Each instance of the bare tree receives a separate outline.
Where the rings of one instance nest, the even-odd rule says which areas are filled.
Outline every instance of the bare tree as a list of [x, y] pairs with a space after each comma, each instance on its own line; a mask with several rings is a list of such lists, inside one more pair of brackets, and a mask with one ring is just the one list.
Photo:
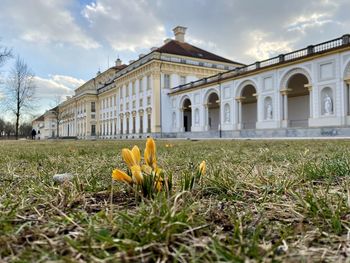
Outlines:
[[18, 140], [19, 129], [19, 125], [22, 115], [24, 111], [29, 112], [32, 108], [34, 98], [35, 88], [33, 83], [34, 75], [31, 71], [26, 63], [18, 56], [12, 69], [9, 74], [8, 80], [5, 89], [5, 98], [7, 102], [7, 106], [10, 111], [14, 114], [16, 118], [15, 129], [15, 136]]
[[5, 62], [5, 61], [12, 57], [12, 50], [6, 47], [2, 46], [0, 46], [0, 68]]

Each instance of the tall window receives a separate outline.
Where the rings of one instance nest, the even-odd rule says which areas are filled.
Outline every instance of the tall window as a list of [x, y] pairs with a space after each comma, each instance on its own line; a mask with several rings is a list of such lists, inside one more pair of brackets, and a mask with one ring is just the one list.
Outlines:
[[91, 135], [94, 136], [96, 135], [96, 125], [91, 125]]
[[135, 95], [136, 93], [136, 86], [135, 88], [136, 84], [135, 86], [135, 81], [133, 81], [132, 84], [132, 95]]
[[151, 105], [151, 97], [149, 95], [147, 98], [147, 105]]
[[151, 76], [147, 76], [147, 90], [151, 90]]
[[132, 108], [135, 109], [136, 105], [136, 101], [134, 100], [132, 103]]
[[91, 102], [91, 112], [96, 112], [96, 107], [95, 102]]
[[118, 134], [117, 133], [117, 117], [114, 122], [114, 135]]
[[140, 93], [143, 92], [142, 79], [139, 79], [139, 91]]
[[170, 75], [168, 74], [164, 74], [164, 88], [169, 89], [170, 87]]
[[125, 94], [127, 98], [129, 95], [129, 87], [127, 84], [125, 87]]
[[139, 133], [143, 133], [143, 116], [140, 116], [140, 129]]
[[121, 118], [120, 121], [120, 134], [123, 134], [123, 118]]
[[136, 118], [137, 117], [133, 116], [133, 131], [131, 132], [135, 134], [136, 132]]
[[129, 118], [126, 118], [126, 127], [127, 125], [126, 130], [126, 134], [129, 134]]
[[147, 132], [150, 133], [151, 133], [151, 114], [148, 114], [147, 117]]
[[139, 101], [139, 107], [142, 108], [143, 106], [143, 101], [142, 97]]
[[119, 88], [120, 92], [120, 98], [124, 97], [123, 96], [123, 87], [121, 87]]

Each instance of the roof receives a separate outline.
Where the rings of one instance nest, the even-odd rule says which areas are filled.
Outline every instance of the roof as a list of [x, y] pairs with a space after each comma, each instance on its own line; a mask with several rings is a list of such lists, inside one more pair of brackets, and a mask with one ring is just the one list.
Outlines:
[[42, 115], [37, 118], [33, 120], [33, 122], [36, 121], [44, 121], [44, 115]]
[[127, 65], [125, 64], [121, 64], [123, 65], [115, 66], [111, 67], [112, 69], [121, 70], [127, 67]]
[[170, 41], [154, 51], [158, 52], [172, 54], [183, 56], [192, 57], [196, 58], [222, 62], [229, 63], [233, 63], [237, 64], [244, 65], [244, 64], [227, 59], [212, 53], [204, 50], [185, 42], [182, 42], [174, 40], [170, 40]]

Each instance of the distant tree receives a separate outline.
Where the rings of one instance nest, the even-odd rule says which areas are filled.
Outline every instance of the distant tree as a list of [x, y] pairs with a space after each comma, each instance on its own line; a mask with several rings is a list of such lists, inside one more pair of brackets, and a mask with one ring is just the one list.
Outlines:
[[14, 125], [10, 122], [6, 122], [5, 124], [4, 131], [6, 136], [9, 137], [10, 137], [10, 136], [15, 134], [15, 129]]
[[5, 125], [6, 124], [4, 120], [0, 118], [0, 137], [2, 137], [4, 133]]
[[34, 75], [31, 71], [26, 63], [18, 56], [15, 62], [14, 66], [10, 72], [6, 87], [5, 88], [5, 98], [7, 102], [7, 106], [10, 111], [14, 114], [16, 118], [15, 127], [15, 136], [18, 140], [19, 130], [19, 125], [22, 115], [24, 111], [28, 112], [32, 109], [34, 98], [35, 91], [35, 87], [33, 83]]
[[31, 136], [32, 126], [32, 124], [30, 123], [22, 123], [20, 126], [19, 131], [19, 135], [25, 137]]

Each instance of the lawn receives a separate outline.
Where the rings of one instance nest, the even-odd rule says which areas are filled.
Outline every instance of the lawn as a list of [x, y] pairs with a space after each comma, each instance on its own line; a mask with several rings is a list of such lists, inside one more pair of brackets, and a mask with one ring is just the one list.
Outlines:
[[[93, 262], [213, 262], [221, 261], [238, 262], [287, 262], [346, 261], [350, 250], [350, 141], [346, 140], [297, 141], [157, 141], [157, 157], [159, 165], [172, 179], [173, 187], [170, 194], [159, 193], [153, 199], [141, 198], [124, 182], [111, 182], [111, 172], [115, 167], [126, 169], [121, 157], [121, 149], [137, 144], [143, 153], [145, 141], [17, 141], [0, 141], [0, 260], [18, 262], [44, 262], [48, 261]], [[207, 164], [207, 173], [201, 177], [197, 186], [190, 191], [181, 191], [182, 180], [198, 167], [203, 159]], [[60, 184], [53, 182], [53, 174], [71, 172], [76, 175], [73, 181]]]

